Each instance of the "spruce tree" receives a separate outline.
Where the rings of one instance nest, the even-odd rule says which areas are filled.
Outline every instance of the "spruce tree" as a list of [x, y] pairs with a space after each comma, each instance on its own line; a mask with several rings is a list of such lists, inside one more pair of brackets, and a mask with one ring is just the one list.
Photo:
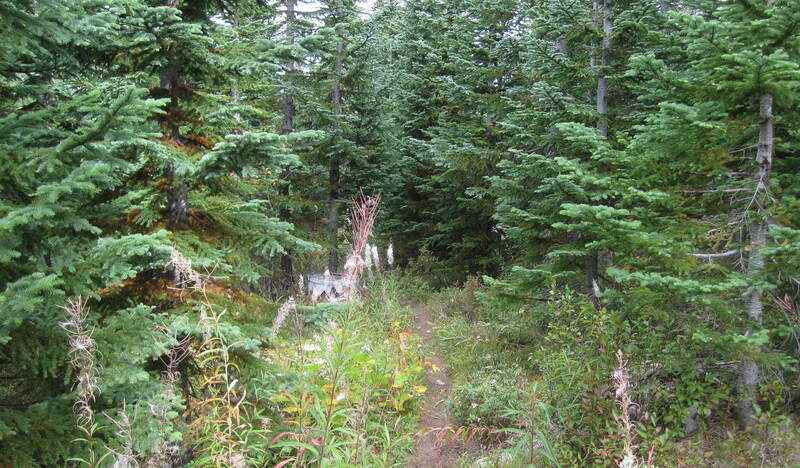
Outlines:
[[396, 174], [402, 174], [401, 182], [387, 187], [387, 208], [391, 214], [386, 226], [387, 233], [398, 240], [400, 261], [416, 257], [424, 247], [442, 262], [442, 278], [463, 279], [467, 274], [496, 272], [503, 259], [501, 236], [492, 219], [494, 204], [485, 177], [493, 173], [502, 156], [504, 129], [499, 125], [507, 111], [504, 97], [516, 83], [517, 51], [518, 34], [523, 30], [518, 2], [502, 2], [490, 5], [472, 2], [438, 2], [416, 1], [407, 3], [401, 12], [400, 38], [394, 51], [396, 65], [394, 100], [399, 103], [392, 114], [402, 132], [402, 138], [391, 148]]

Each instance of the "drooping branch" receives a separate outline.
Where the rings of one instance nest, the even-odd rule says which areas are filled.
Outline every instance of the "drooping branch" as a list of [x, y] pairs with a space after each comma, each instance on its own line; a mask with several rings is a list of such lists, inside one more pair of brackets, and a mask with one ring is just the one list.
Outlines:
[[698, 258], [712, 259], [713, 258], [721, 258], [733, 256], [741, 254], [741, 249], [734, 249], [725, 252], [717, 253], [710, 253], [706, 254], [698, 253], [693, 253], [688, 255]]
[[753, 192], [753, 188], [733, 188], [729, 189], [716, 189], [698, 190], [681, 190], [677, 193], [728, 193], [749, 192]]

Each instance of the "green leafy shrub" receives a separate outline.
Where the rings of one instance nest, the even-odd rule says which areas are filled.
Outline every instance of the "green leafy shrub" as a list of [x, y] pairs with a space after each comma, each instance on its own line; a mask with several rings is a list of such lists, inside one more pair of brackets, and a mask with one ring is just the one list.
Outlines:
[[477, 277], [469, 277], [461, 287], [452, 287], [442, 290], [432, 298], [432, 302], [441, 315], [446, 316], [460, 316], [465, 317], [468, 321], [473, 322], [479, 319], [479, 314], [482, 310], [477, 294], [483, 290], [483, 286]]
[[421, 277], [407, 271], [395, 270], [379, 274], [369, 274], [365, 277], [362, 289], [362, 297], [367, 307], [376, 304], [382, 305], [400, 300], [414, 301], [422, 298], [430, 293], [431, 288], [427, 282]]
[[518, 410], [524, 407], [524, 392], [519, 388], [521, 377], [520, 371], [493, 371], [489, 370], [479, 374], [470, 382], [455, 386], [450, 404], [450, 410], [461, 426], [504, 427], [513, 425], [516, 421], [507, 414], [508, 410]]
[[[270, 364], [270, 369], [262, 379], [276, 385], [269, 399], [277, 409], [270, 427], [268, 461], [275, 463], [293, 463], [297, 466], [394, 466], [404, 459], [413, 444], [409, 436], [417, 403], [427, 389], [420, 384], [423, 364], [419, 340], [404, 331], [409, 313], [390, 300], [382, 306], [347, 304], [326, 308], [334, 321], [323, 327], [306, 328], [309, 322], [300, 316], [289, 319], [292, 339], [277, 338], [274, 343], [275, 348], [266, 352], [264, 357]], [[298, 308], [299, 315], [306, 309]]]

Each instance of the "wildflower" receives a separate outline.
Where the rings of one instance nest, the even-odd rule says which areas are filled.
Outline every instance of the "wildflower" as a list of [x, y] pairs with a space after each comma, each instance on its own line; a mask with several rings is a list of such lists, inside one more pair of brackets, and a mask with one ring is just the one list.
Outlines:
[[90, 405], [95, 399], [95, 392], [97, 392], [99, 367], [96, 362], [94, 354], [96, 349], [96, 344], [92, 336], [92, 330], [87, 327], [88, 310], [80, 295], [76, 300], [68, 299], [68, 305], [60, 307], [69, 314], [69, 320], [59, 324], [67, 333], [69, 338], [69, 356], [70, 362], [77, 372], [76, 380], [78, 396], [75, 403], [78, 423], [90, 429], [94, 421], [94, 411]]
[[291, 311], [295, 309], [296, 305], [294, 297], [290, 297], [288, 301], [282, 305], [277, 314], [274, 320], [272, 328], [272, 336], [274, 337], [277, 333], [285, 321]]

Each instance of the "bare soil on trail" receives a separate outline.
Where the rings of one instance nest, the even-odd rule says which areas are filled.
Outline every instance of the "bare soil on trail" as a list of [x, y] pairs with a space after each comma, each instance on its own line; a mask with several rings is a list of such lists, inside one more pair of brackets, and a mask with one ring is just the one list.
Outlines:
[[[451, 423], [450, 416], [447, 411], [448, 402], [452, 388], [452, 381], [446, 370], [446, 363], [436, 351], [426, 359], [434, 365], [426, 370], [425, 378], [427, 387], [421, 421], [414, 452], [408, 462], [408, 468], [448, 468], [455, 467], [461, 454], [465, 451], [464, 445], [447, 437], [441, 436], [452, 435], [450, 431]], [[433, 317], [430, 309], [423, 305], [410, 306], [414, 312], [414, 327], [412, 331], [420, 335], [424, 343], [435, 349], [435, 338], [432, 331]]]

